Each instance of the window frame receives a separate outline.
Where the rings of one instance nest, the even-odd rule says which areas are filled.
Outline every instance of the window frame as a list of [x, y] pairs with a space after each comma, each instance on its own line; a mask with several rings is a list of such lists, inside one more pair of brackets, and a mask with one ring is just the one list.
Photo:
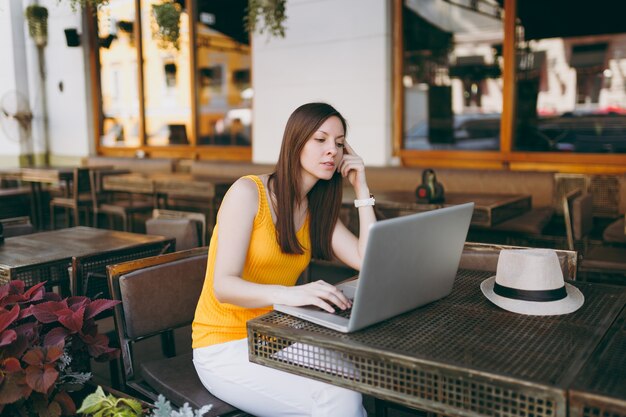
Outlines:
[[[189, 134], [189, 144], [182, 145], [146, 146], [144, 72], [141, 66], [137, 64], [137, 76], [139, 108], [139, 134], [142, 145], [134, 147], [113, 147], [101, 145], [101, 138], [103, 123], [102, 95], [100, 78], [101, 70], [99, 55], [97, 17], [89, 7], [85, 12], [90, 42], [89, 57], [93, 113], [93, 126], [95, 150], [97, 155], [133, 157], [140, 153], [153, 157], [169, 157], [206, 160], [243, 161], [252, 161], [252, 146], [241, 146], [197, 145], [198, 131], [198, 79], [196, 72], [197, 56], [196, 40], [197, 30], [195, 24], [189, 24], [189, 46], [190, 72], [191, 122], [192, 130]], [[135, 44], [137, 55], [137, 62], [143, 62], [143, 42], [141, 34], [141, 0], [134, 0], [135, 14], [136, 18], [134, 26]], [[185, 0], [185, 7], [187, 11], [187, 17], [191, 23], [198, 21], [196, 0]], [[252, 108], [255, 103], [252, 98]], [[254, 69], [250, 68], [251, 75]], [[249, 43], [252, 44], [252, 36]]]
[[624, 173], [626, 169], [626, 154], [595, 154], [544, 152], [524, 152], [512, 150], [516, 104], [515, 80], [516, 76], [515, 59], [516, 32], [515, 28], [516, 12], [518, 0], [504, 0], [503, 79], [503, 108], [501, 116], [500, 151], [474, 151], [412, 150], [403, 149], [404, 103], [404, 91], [402, 82], [403, 68], [403, 8], [404, 0], [393, 0], [392, 15], [392, 45], [393, 66], [392, 83], [393, 111], [392, 143], [393, 155], [400, 158], [402, 165], [409, 166], [425, 166], [445, 168], [464, 168], [581, 173], [598, 174], [609, 174]]

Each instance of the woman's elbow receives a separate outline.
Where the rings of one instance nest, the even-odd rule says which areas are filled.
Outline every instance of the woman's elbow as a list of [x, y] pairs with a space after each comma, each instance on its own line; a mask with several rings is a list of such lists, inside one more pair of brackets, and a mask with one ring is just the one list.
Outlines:
[[214, 295], [217, 301], [221, 303], [227, 302], [228, 297], [225, 290], [223, 283], [223, 279], [218, 279], [218, 277], [214, 277], [213, 288]]

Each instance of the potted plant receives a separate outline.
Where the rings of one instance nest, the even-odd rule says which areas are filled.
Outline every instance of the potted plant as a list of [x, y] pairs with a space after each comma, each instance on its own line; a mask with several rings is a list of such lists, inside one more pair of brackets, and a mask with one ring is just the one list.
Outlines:
[[86, 7], [90, 6], [95, 14], [98, 8], [109, 3], [109, 0], [57, 0], [58, 4], [63, 1], [67, 1], [71, 7], [72, 11], [77, 11]]
[[173, 0], [165, 0], [159, 4], [153, 4], [152, 9], [154, 18], [153, 31], [153, 38], [158, 41], [158, 46], [163, 49], [167, 49], [171, 47], [177, 50], [181, 49], [180, 48], [179, 40], [180, 36], [180, 26], [181, 6]]
[[26, 289], [23, 281], [15, 280], [0, 287], [0, 415], [33, 416], [49, 416], [74, 415], [76, 407], [69, 393], [80, 389], [92, 377], [88, 371], [90, 358], [106, 361], [119, 356], [119, 350], [109, 347], [107, 336], [99, 333], [94, 318], [103, 311], [113, 307], [118, 302], [104, 299], [92, 300], [86, 297], [71, 297], [62, 299], [58, 294], [45, 291], [43, 282]]
[[42, 47], [46, 46], [47, 42], [47, 25], [48, 11], [45, 7], [35, 4], [31, 4], [25, 9], [25, 14], [28, 24], [29, 34], [37, 46]]
[[105, 416], [138, 417], [144, 416], [153, 417], [200, 417], [212, 409], [212, 405], [208, 405], [204, 406], [198, 410], [193, 410], [186, 402], [179, 411], [174, 410], [169, 401], [166, 400], [164, 396], [160, 395], [154, 405], [152, 412], [144, 408], [140, 402], [131, 398], [118, 398], [111, 394], [107, 395], [101, 387], [98, 387], [96, 391], [85, 398], [80, 408], [76, 413], [81, 413], [86, 416]]
[[281, 37], [285, 37], [285, 30], [284, 23], [286, 19], [285, 8], [286, 0], [248, 0], [248, 5], [245, 18], [244, 17], [246, 30], [250, 33], [257, 31], [262, 35], [266, 30], [270, 36]]

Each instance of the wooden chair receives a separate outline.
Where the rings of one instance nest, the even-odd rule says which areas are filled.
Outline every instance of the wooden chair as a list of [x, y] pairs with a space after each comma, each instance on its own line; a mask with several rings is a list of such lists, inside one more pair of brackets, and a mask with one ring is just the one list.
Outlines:
[[611, 223], [604, 229], [602, 237], [604, 242], [607, 243], [620, 246], [626, 245], [626, 228], [625, 223], [626, 215], [625, 215]]
[[86, 222], [89, 226], [88, 216], [92, 208], [92, 196], [90, 188], [90, 168], [80, 167], [74, 169], [71, 186], [70, 195], [65, 197], [54, 197], [50, 202], [50, 215], [51, 229], [56, 229], [55, 214], [55, 208], [60, 207], [65, 209], [65, 224], [68, 228], [70, 224], [69, 215], [70, 210], [73, 211], [74, 225], [80, 225], [80, 211], [86, 212]]
[[583, 279], [606, 282], [616, 284], [626, 284], [626, 248], [606, 246], [591, 246], [588, 242], [588, 234], [593, 229], [592, 194], [583, 194], [579, 188], [567, 194], [563, 199], [563, 208], [568, 246], [570, 250], [578, 249], [581, 256], [579, 263], [579, 276]]
[[[69, 271], [71, 291], [74, 296], [86, 296], [92, 299], [104, 298], [109, 300], [111, 296], [108, 286], [106, 272], [107, 265], [145, 258], [174, 251], [174, 241], [170, 239], [159, 242], [141, 246], [141, 248], [128, 248], [81, 256], [72, 257], [72, 264]], [[112, 360], [109, 364], [112, 388], [119, 389], [121, 385], [119, 369], [120, 365], [118, 360]], [[111, 346], [119, 347], [119, 342], [116, 331], [107, 334], [111, 342]], [[96, 319], [100, 320], [113, 315], [112, 311], [107, 311], [100, 314]]]
[[146, 223], [146, 233], [171, 237], [175, 238], [177, 250], [183, 250], [206, 245], [207, 224], [206, 217], [203, 213], [158, 209], [154, 209], [152, 216]]
[[208, 252], [208, 248], [204, 247], [124, 263], [108, 267], [108, 283], [114, 300], [123, 300], [123, 304], [118, 304], [114, 310], [115, 322], [120, 342], [124, 370], [122, 377], [127, 388], [151, 399], [156, 399], [157, 393], [161, 393], [175, 405], [181, 406], [187, 401], [194, 409], [212, 403], [214, 408], [204, 417], [240, 415], [235, 408], [210, 394], [201, 383], [194, 368], [192, 360], [192, 351], [176, 355], [175, 349], [168, 349], [172, 354], [168, 357], [141, 363], [138, 369], [133, 352], [136, 345], [150, 338], [190, 324], [193, 319], [196, 305], [204, 283]]
[[98, 227], [99, 223], [99, 214], [103, 214], [107, 216], [108, 222], [107, 226], [111, 228], [111, 217], [116, 216], [120, 217], [122, 221], [122, 226], [124, 231], [132, 231], [132, 224], [133, 216], [138, 213], [148, 213], [154, 209], [153, 202], [137, 198], [131, 194], [128, 199], [122, 200], [112, 200], [113, 194], [107, 192], [102, 189], [102, 178], [106, 175], [111, 175], [105, 170], [92, 170], [90, 174], [90, 185], [93, 205], [94, 223], [94, 227]]

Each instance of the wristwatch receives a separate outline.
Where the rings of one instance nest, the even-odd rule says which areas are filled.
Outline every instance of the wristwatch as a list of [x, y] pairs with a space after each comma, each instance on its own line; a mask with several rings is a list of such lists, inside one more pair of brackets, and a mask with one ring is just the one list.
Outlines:
[[355, 207], [374, 206], [375, 204], [375, 200], [374, 196], [370, 193], [370, 198], [364, 199], [355, 199], [354, 202]]

